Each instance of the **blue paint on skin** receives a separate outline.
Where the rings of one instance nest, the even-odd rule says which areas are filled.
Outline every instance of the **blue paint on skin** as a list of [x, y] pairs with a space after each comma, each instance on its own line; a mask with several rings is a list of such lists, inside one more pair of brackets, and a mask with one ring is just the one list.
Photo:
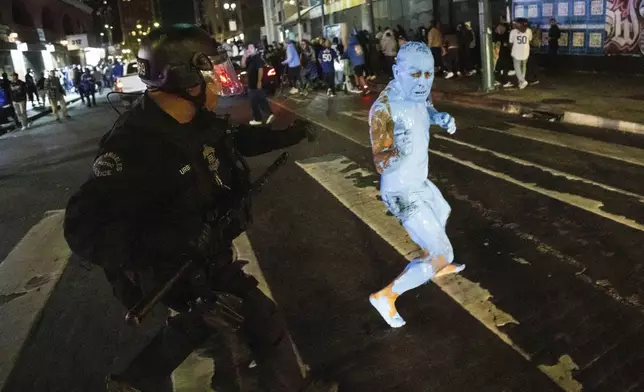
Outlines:
[[[424, 250], [424, 256], [413, 259], [399, 276], [389, 285], [370, 296], [370, 302], [392, 328], [404, 327], [405, 323], [394, 304], [398, 296], [433, 279], [437, 273], [458, 273], [464, 269], [464, 265], [452, 264], [454, 257], [453, 249], [445, 231], [451, 208], [437, 187], [428, 178], [429, 124], [434, 123], [454, 133], [456, 129], [455, 121], [450, 114], [438, 112], [428, 100], [434, 77], [434, 61], [428, 46], [419, 42], [410, 42], [403, 45], [398, 52], [397, 64], [393, 66], [394, 78], [373, 105], [370, 112], [371, 139], [375, 153], [388, 152], [387, 166], [381, 167], [381, 196], [389, 211], [398, 218], [414, 242]], [[393, 124], [393, 130], [384, 132], [383, 123]], [[393, 146], [383, 149], [388, 139], [393, 139]]]

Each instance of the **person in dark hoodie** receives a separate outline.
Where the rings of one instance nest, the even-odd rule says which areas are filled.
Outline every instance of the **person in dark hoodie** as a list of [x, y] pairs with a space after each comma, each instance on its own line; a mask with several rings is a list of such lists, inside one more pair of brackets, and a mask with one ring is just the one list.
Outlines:
[[350, 37], [348, 43], [346, 54], [349, 59], [354, 71], [356, 84], [362, 91], [364, 95], [367, 95], [370, 91], [365, 79], [366, 74], [365, 71], [365, 55], [362, 47], [358, 41], [355, 31]]
[[36, 106], [34, 102], [34, 97], [36, 98], [36, 102], [40, 105], [40, 99], [37, 88], [36, 83], [32, 74], [34, 70], [28, 69], [25, 77], [25, 81], [27, 88], [27, 93], [30, 101], [32, 105], [32, 107]]
[[493, 33], [493, 40], [496, 50], [498, 50], [498, 56], [495, 65], [495, 70], [496, 80], [495, 84], [500, 85], [507, 87], [513, 86], [508, 77], [512, 68], [512, 60], [509, 42], [510, 30], [510, 26], [502, 15]]
[[16, 73], [13, 74], [13, 79], [11, 83], [11, 98], [13, 102], [13, 106], [17, 116], [19, 117], [22, 125], [22, 130], [25, 130], [29, 125], [26, 111], [27, 91], [27, 86], [25, 82], [19, 79], [19, 75]]

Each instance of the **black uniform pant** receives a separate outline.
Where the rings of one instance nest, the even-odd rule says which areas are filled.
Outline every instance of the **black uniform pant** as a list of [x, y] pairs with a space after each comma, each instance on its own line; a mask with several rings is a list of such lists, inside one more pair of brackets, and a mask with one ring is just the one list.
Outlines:
[[[285, 323], [275, 304], [258, 289], [254, 288], [244, 295], [241, 313], [244, 318], [242, 329], [253, 357], [256, 362], [262, 386], [267, 392], [298, 392], [303, 389], [304, 383], [290, 337], [287, 332]], [[193, 351], [202, 346], [211, 335], [218, 333], [216, 329], [207, 323], [200, 314], [183, 313], [169, 321], [149, 344], [117, 378], [144, 392], [159, 392], [172, 391], [170, 375]], [[216, 372], [231, 365], [230, 357], [225, 355], [215, 357]], [[218, 385], [224, 383], [230, 385], [232, 380], [212, 381]]]
[[558, 57], [557, 55], [559, 47], [558, 40], [549, 40], [548, 53], [548, 70], [553, 73], [557, 71], [558, 67]]
[[287, 73], [288, 73], [288, 77], [289, 83], [292, 88], [297, 88], [297, 81], [300, 81], [301, 87], [302, 88], [304, 88], [304, 81], [302, 80], [301, 73], [301, 66], [297, 66], [295, 67], [289, 67]]
[[[83, 103], [86, 103], [89, 108], [92, 104], [96, 105], [95, 97], [95, 93], [93, 89], [88, 91], [81, 88], [79, 91], [80, 96]], [[86, 98], [87, 102], [84, 102]], [[90, 100], [91, 97], [91, 102]]]
[[499, 56], [495, 65], [495, 76], [498, 81], [503, 84], [507, 83], [509, 80], [508, 72], [513, 68], [513, 64], [510, 51], [506, 49], [502, 48], [499, 54]]
[[[434, 60], [435, 68], [439, 69], [440, 71], [443, 67], [442, 48], [442, 47], [438, 46], [440, 47], [431, 47], [430, 50], [433, 56]], [[391, 70], [389, 70], [389, 73], [391, 73]], [[394, 60], [395, 62], [395, 58], [394, 56]]]
[[254, 121], [263, 121], [263, 114], [269, 117], [272, 113], [271, 108], [267, 100], [266, 94], [263, 89], [248, 89], [248, 95], [253, 115]]
[[449, 72], [455, 73], [460, 71], [460, 60], [459, 56], [460, 52], [459, 48], [448, 48], [446, 54], [443, 59], [445, 69]]
[[332, 94], [336, 94], [335, 87], [335, 72], [325, 72], [323, 75], [325, 81], [327, 85], [327, 88], [330, 89]]
[[536, 51], [532, 51], [527, 61], [526, 73], [525, 77], [527, 82], [532, 83], [538, 81], [538, 67], [537, 60], [535, 54]]

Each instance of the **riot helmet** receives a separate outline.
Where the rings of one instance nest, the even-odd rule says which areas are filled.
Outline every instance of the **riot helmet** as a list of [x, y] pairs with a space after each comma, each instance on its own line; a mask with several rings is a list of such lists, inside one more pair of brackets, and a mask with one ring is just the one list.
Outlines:
[[[196, 26], [187, 24], [179, 24], [152, 30], [145, 38], [141, 45], [137, 55], [139, 77], [150, 89], [154, 89], [177, 95], [192, 102], [197, 106], [203, 105], [205, 101], [206, 88], [212, 89], [218, 94], [224, 96], [236, 95], [242, 92], [242, 87], [227, 54], [216, 41], [204, 30]], [[202, 85], [201, 93], [197, 96], [189, 95], [187, 89]]]

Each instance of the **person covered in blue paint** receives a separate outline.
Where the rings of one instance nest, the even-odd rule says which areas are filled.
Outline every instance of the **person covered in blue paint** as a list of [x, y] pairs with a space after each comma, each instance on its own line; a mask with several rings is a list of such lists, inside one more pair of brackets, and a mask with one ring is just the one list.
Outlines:
[[454, 253], [445, 229], [451, 209], [438, 188], [428, 178], [428, 154], [430, 125], [435, 124], [453, 134], [456, 130], [455, 119], [447, 113], [438, 112], [428, 100], [434, 78], [434, 59], [428, 46], [421, 42], [408, 42], [401, 47], [397, 56], [397, 62], [392, 68], [394, 77], [371, 107], [369, 118], [370, 134], [374, 161], [377, 171], [381, 174], [380, 187], [381, 197], [390, 212], [397, 217], [414, 242], [422, 249], [422, 255], [413, 259], [396, 279], [384, 288], [370, 296], [370, 302], [392, 328], [404, 327], [405, 322], [395, 307], [396, 298], [404, 293], [442, 275], [457, 273], [463, 270], [466, 266], [453, 263]]

